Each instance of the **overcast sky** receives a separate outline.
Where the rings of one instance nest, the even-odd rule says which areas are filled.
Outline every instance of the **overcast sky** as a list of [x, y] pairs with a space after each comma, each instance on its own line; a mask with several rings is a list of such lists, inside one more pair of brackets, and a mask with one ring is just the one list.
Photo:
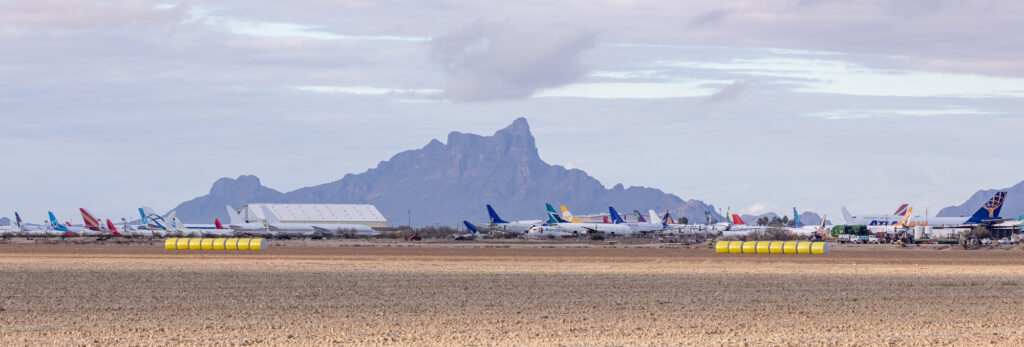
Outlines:
[[857, 212], [892, 212], [903, 201], [935, 210], [965, 201], [976, 189], [1008, 187], [1024, 179], [1024, 36], [1024, 1], [913, 0], [571, 1], [208, 1], [200, 2], [0, 0], [0, 143], [6, 156], [0, 188], [0, 216], [19, 211], [26, 220], [40, 222], [48, 209], [79, 224], [78, 207], [87, 207], [105, 218], [132, 217], [137, 206], [148, 205], [162, 212], [207, 191], [215, 179], [255, 173], [269, 187], [285, 191], [335, 180], [347, 173], [360, 173], [400, 151], [419, 147], [452, 131], [491, 134], [521, 115], [530, 121], [543, 160], [587, 171], [609, 187], [617, 184], [650, 186], [745, 213], [784, 212], [793, 207], [838, 217], [840, 205]]

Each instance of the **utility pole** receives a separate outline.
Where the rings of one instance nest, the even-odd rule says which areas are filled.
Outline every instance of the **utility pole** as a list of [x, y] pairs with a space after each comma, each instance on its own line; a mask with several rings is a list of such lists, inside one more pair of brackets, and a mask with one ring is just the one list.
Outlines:
[[408, 211], [407, 209], [408, 217], [408, 222], [407, 226], [411, 228], [411, 209], [409, 209]]

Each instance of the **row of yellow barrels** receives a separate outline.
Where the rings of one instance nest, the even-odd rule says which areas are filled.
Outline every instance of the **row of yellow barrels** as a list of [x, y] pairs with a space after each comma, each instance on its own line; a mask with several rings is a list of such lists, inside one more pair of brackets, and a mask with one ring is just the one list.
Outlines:
[[715, 248], [717, 253], [750, 254], [829, 254], [829, 245], [824, 242], [797, 241], [718, 241]]
[[266, 248], [267, 244], [263, 238], [168, 238], [165, 242], [165, 249], [170, 250], [261, 250]]

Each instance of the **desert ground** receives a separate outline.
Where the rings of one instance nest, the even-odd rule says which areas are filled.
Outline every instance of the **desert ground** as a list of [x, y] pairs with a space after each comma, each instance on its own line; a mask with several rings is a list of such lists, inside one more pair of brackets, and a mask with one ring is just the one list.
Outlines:
[[17, 243], [0, 245], [0, 344], [4, 345], [303, 344], [388, 345], [673, 345], [748, 344], [793, 345], [1024, 344], [1024, 253], [1021, 249], [969, 250], [864, 245], [836, 246], [829, 255], [768, 255], [716, 254], [709, 246], [515, 243], [274, 242], [264, 251], [170, 251], [155, 243], [90, 245]]

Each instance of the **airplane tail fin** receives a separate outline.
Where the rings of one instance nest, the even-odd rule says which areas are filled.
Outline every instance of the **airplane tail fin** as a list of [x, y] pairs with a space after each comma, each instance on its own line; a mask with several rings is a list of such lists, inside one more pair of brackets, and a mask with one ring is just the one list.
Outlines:
[[[644, 217], [642, 216], [638, 210], [633, 210], [634, 214], [637, 218], [637, 221], [641, 223], [645, 223], [646, 221]], [[653, 223], [653, 220], [652, 221]]]
[[820, 224], [818, 230], [819, 233], [824, 233], [824, 231], [827, 219], [827, 214], [823, 214], [822, 217], [821, 223]]
[[138, 211], [140, 215], [141, 219], [141, 225], [148, 225], [148, 219], [146, 214], [143, 208], [138, 208]]
[[848, 208], [842, 207], [841, 209], [844, 216], [844, 218], [847, 224], [849, 224], [853, 223], [853, 217], [847, 209]]
[[106, 224], [107, 228], [113, 235], [120, 236], [120, 232], [118, 230], [114, 225], [109, 219], [106, 219]]
[[793, 206], [793, 210], [794, 218], [793, 216], [794, 226], [796, 227], [800, 227], [804, 226], [800, 219], [799, 213], [798, 213], [796, 208], [794, 207]]
[[552, 211], [548, 211], [548, 221], [545, 223], [548, 225], [552, 225], [560, 223], [558, 217], [556, 213]]
[[100, 220], [94, 217], [89, 211], [84, 208], [80, 208], [80, 212], [81, 214], [86, 228], [92, 230], [97, 231], [101, 230]]
[[907, 210], [903, 217], [896, 225], [900, 227], [908, 227], [909, 225], [909, 221], [912, 216], [913, 212], [913, 208], [912, 206], [908, 206]]
[[268, 225], [272, 225], [281, 224], [281, 222], [278, 218], [268, 207], [264, 205], [265, 206], [261, 206]]
[[478, 229], [472, 224], [469, 222], [465, 220], [463, 222], [467, 228], [467, 231], [468, 229], [470, 235], [478, 235], [479, 233]]
[[653, 210], [649, 210], [648, 212], [648, 216], [650, 220], [651, 223], [656, 223], [659, 219], [657, 213]]
[[733, 222], [733, 224], [738, 225], [745, 225], [745, 224], [739, 215], [732, 214]]
[[611, 206], [609, 206], [609, 210], [613, 224], [620, 224], [624, 223], [623, 219], [621, 217], [615, 209]]
[[549, 214], [554, 215], [556, 221], [560, 223], [566, 223], [567, 221], [565, 220], [558, 214], [550, 203], [546, 203], [546, 207], [549, 213]]
[[894, 214], [894, 215], [899, 216], [903, 216], [907, 213], [907, 209], [909, 206], [909, 204], [905, 203], [898, 207], [898, 208]]
[[[20, 216], [16, 211], [15, 213], [16, 221], [16, 225], [19, 229], [24, 227], [23, 226], [22, 224], [23, 222]], [[1023, 215], [1022, 217], [1024, 217]]]
[[662, 222], [667, 225], [670, 224], [676, 224], [674, 220], [672, 218], [669, 210], [666, 210], [665, 214], [662, 218]]
[[603, 216], [603, 223], [606, 224], [610, 224], [610, 222], [608, 216]]
[[59, 222], [56, 218], [52, 211], [48, 211], [48, 215], [51, 227], [52, 227], [59, 230], [60, 223]]
[[490, 219], [492, 224], [501, 224], [508, 223], [508, 222], [500, 218], [490, 204], [486, 205]]
[[979, 223], [986, 220], [999, 218], [999, 215], [1005, 199], [1006, 193], [1005, 191], [998, 192], [990, 199], [970, 218], [965, 222], [970, 223]]
[[219, 229], [221, 230], [226, 229], [223, 225], [219, 220], [220, 219], [215, 218], [215, 229]]
[[572, 223], [580, 223], [580, 221], [574, 217], [572, 213], [563, 205], [560, 206], [560, 207], [562, 214], [562, 219], [568, 221]]
[[244, 222], [233, 207], [229, 205], [226, 205], [226, 209], [228, 213], [229, 219], [229, 224], [234, 225], [239, 225], [244, 224]]

